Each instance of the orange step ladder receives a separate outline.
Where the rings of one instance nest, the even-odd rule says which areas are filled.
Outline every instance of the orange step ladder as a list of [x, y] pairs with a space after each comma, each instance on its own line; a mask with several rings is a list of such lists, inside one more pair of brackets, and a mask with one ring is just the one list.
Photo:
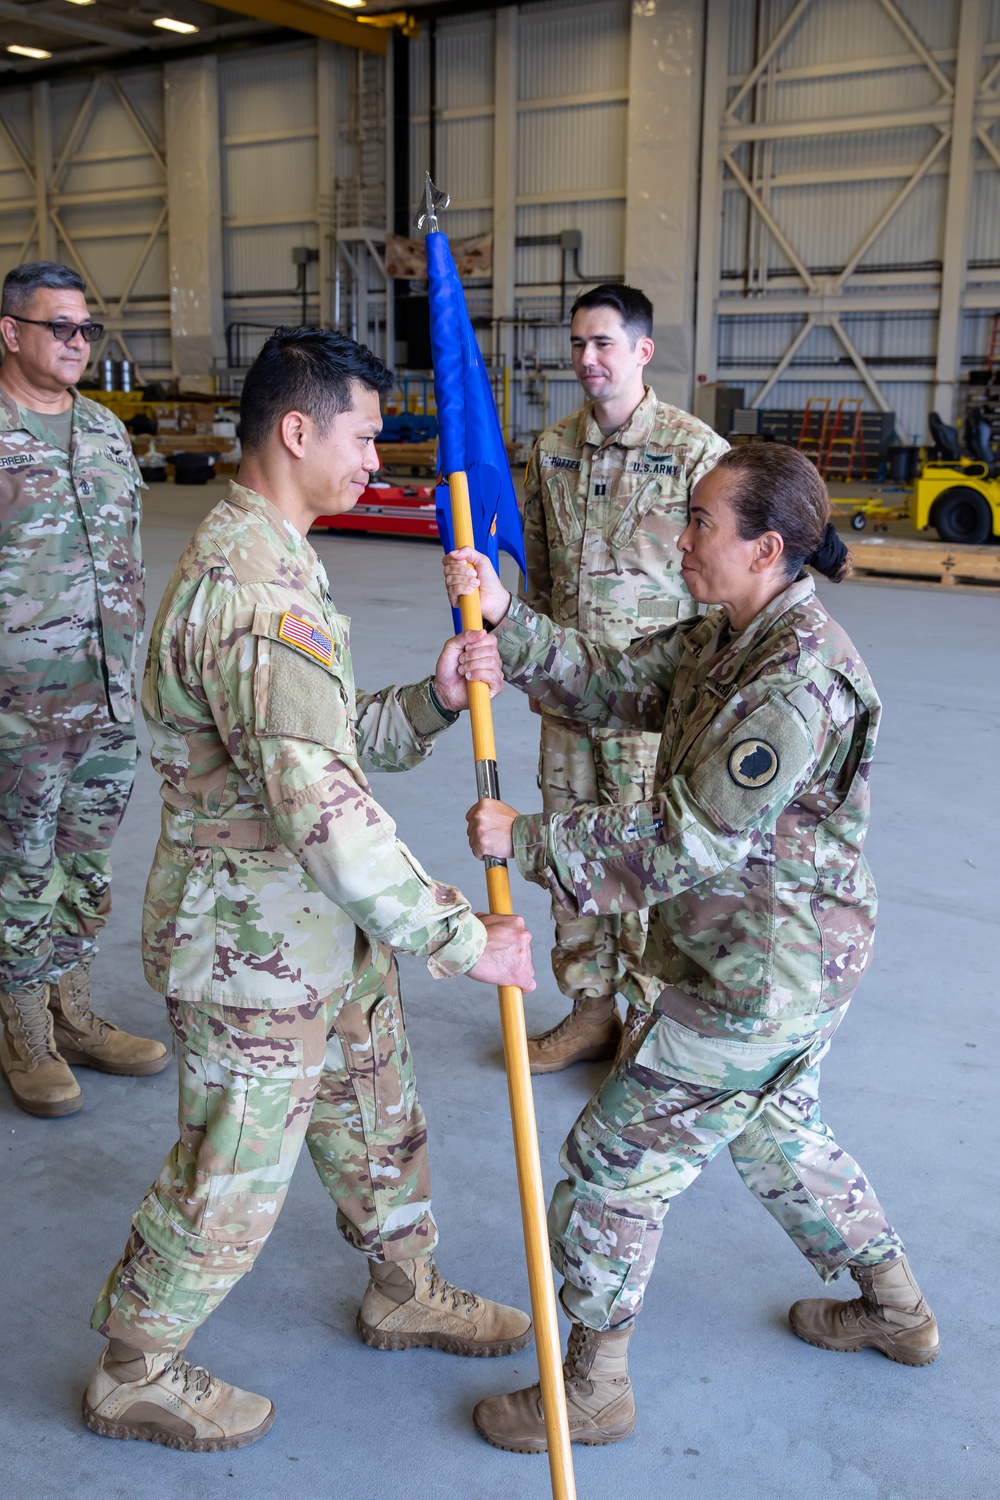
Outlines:
[[809, 397], [806, 403], [796, 448], [819, 467], [820, 467], [828, 436], [830, 409], [830, 397], [819, 398]]
[[[824, 479], [834, 478], [847, 481], [856, 477], [863, 478], [865, 462], [863, 432], [862, 397], [839, 399], [825, 451], [821, 456], [819, 466]], [[860, 467], [858, 475], [854, 474], [855, 462], [860, 453]]]

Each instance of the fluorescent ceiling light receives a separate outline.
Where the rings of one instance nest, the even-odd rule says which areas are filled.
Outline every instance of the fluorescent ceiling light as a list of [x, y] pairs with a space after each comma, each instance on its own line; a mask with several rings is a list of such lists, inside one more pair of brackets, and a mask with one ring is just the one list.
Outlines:
[[185, 35], [195, 33], [199, 30], [197, 25], [167, 17], [161, 17], [153, 20], [153, 25], [161, 29]]
[[34, 47], [11, 44], [7, 46], [6, 50], [10, 53], [33, 59], [42, 60], [51, 58], [52, 54], [50, 51]]
[[359, 8], [365, 5], [366, 0], [333, 0], [333, 2], [343, 7], [350, 8]]
[[70, 0], [70, 3], [77, 5], [89, 5], [94, 3], [94, 0]]

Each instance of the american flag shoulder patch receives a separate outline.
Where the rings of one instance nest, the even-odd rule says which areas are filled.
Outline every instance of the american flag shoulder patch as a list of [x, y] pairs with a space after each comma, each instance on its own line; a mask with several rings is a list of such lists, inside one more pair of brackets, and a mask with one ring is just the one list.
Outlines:
[[326, 666], [332, 665], [334, 654], [334, 644], [332, 638], [305, 619], [287, 610], [281, 617], [277, 638], [312, 656]]

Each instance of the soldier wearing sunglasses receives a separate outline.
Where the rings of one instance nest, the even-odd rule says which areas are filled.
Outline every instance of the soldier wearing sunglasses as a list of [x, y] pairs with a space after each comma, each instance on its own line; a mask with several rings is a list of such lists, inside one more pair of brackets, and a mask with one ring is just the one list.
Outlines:
[[136, 756], [133, 671], [142, 623], [143, 571], [139, 543], [139, 476], [126, 434], [118, 419], [75, 389], [103, 327], [89, 318], [83, 279], [67, 266], [39, 261], [12, 270], [4, 280], [0, 310], [0, 619], [0, 896], [4, 908], [0, 934], [0, 1068], [19, 1107], [34, 1115], [57, 1116], [78, 1111], [83, 1097], [70, 1063], [126, 1075], [158, 1073], [170, 1059], [161, 1043], [129, 1035], [93, 1013], [90, 1003], [89, 972], [99, 933], [110, 912], [110, 846], [131, 792]]

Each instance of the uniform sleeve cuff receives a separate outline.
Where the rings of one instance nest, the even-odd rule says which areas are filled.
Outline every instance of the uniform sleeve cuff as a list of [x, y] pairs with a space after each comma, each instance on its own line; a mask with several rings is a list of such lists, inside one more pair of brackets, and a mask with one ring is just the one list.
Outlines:
[[466, 973], [478, 963], [487, 945], [487, 930], [483, 923], [470, 911], [467, 916], [458, 921], [452, 934], [446, 943], [427, 959], [427, 968], [434, 979], [454, 977]]
[[433, 737], [458, 720], [460, 713], [446, 709], [440, 703], [434, 691], [432, 679], [428, 678], [406, 690], [403, 696], [405, 713], [417, 735], [424, 740]]
[[511, 662], [519, 658], [524, 648], [532, 642], [537, 633], [538, 617], [535, 611], [523, 601], [512, 596], [510, 606], [506, 615], [490, 629], [497, 639], [499, 652], [503, 663]]
[[519, 815], [514, 822], [512, 832], [515, 859], [519, 870], [524, 878], [538, 882], [547, 883], [546, 878], [549, 866], [549, 841], [547, 824], [543, 814]]

